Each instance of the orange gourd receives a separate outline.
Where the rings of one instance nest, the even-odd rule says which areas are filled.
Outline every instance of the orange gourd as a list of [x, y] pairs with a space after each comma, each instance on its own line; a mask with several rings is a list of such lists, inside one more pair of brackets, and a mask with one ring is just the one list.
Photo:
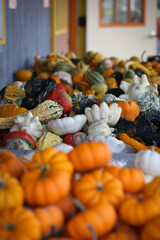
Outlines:
[[68, 174], [71, 178], [73, 171], [73, 166], [71, 162], [69, 160], [68, 155], [62, 152], [58, 151], [54, 148], [48, 148], [44, 150], [37, 152], [33, 155], [33, 157], [32, 161], [27, 164], [28, 171], [29, 170], [37, 169], [37, 167], [45, 167], [50, 166], [51, 169], [57, 172], [64, 172]]
[[[121, 116], [127, 119], [127, 120], [134, 121], [135, 121], [135, 120], [138, 116], [140, 113], [140, 109], [137, 103], [133, 101], [125, 102], [127, 101], [118, 101], [120, 102], [116, 102], [121, 109], [122, 109]], [[112, 103], [113, 102], [108, 102], [110, 103], [106, 103], [110, 106]]]
[[129, 193], [137, 193], [143, 190], [145, 182], [145, 178], [144, 174], [140, 169], [132, 168], [121, 168], [117, 166], [110, 165], [105, 168], [105, 169], [116, 177], [122, 182], [124, 190]]
[[15, 178], [11, 176], [7, 173], [0, 172], [0, 207], [0, 211], [7, 209], [16, 207], [21, 206], [22, 206], [23, 202], [23, 190], [18, 180]]
[[58, 206], [54, 205], [51, 205], [43, 207], [38, 207], [34, 209], [33, 208], [33, 212], [40, 224], [42, 235], [42, 236], [46, 236], [51, 235], [52, 231], [56, 231], [57, 233], [62, 229], [64, 222], [64, 216], [62, 211]]
[[106, 202], [107, 203], [101, 203], [84, 211], [77, 214], [71, 219], [69, 221], [67, 224], [67, 230], [69, 234], [69, 236], [73, 238], [74, 239], [79, 239], [83, 240], [84, 239], [91, 240], [92, 238], [92, 234], [89, 227], [90, 226], [92, 227], [98, 238], [103, 236], [109, 232], [114, 226], [117, 220], [117, 216], [116, 212], [114, 208], [110, 203]]
[[39, 169], [34, 169], [27, 172], [22, 176], [21, 180], [21, 184], [23, 188], [24, 192], [24, 199], [26, 203], [30, 206], [43, 206], [56, 203], [59, 200], [69, 194], [69, 192], [71, 188], [71, 184], [70, 177], [66, 172], [53, 170], [49, 165], [45, 166], [42, 166], [41, 165]]
[[160, 239], [160, 215], [158, 216], [157, 216], [153, 218], [146, 223], [141, 230], [140, 237], [141, 235], [141, 240], [156, 240]]
[[16, 208], [9, 209], [7, 210], [1, 211], [0, 218], [0, 239], [3, 240], [20, 240], [24, 239], [33, 240], [38, 240], [41, 238], [41, 234], [40, 225], [38, 221], [31, 210], [24, 208], [20, 207], [16, 207]]
[[92, 170], [98, 168], [105, 167], [110, 162], [112, 158], [112, 154], [110, 149], [108, 145], [106, 143], [102, 142], [90, 142], [86, 143], [82, 143], [80, 144], [68, 153], [68, 156], [73, 165], [76, 172], [84, 172]]
[[19, 109], [18, 105], [14, 104], [7, 104], [0, 107], [0, 117], [2, 118], [14, 116], [19, 115], [28, 111], [27, 109], [22, 107], [20, 108]]
[[74, 181], [72, 185], [72, 190], [75, 197], [87, 208], [92, 207], [99, 203], [104, 202], [109, 202], [115, 206], [119, 206], [118, 205], [124, 198], [124, 193], [122, 183], [116, 178], [113, 175], [106, 171], [97, 170], [90, 173], [86, 174], [85, 174], [78, 180]]
[[2, 172], [6, 172], [15, 177], [19, 178], [24, 174], [22, 173], [26, 172], [26, 168], [22, 161], [21, 162], [20, 158], [16, 157], [16, 155], [10, 151], [8, 150], [1, 150], [0, 153], [0, 171]]
[[153, 180], [149, 182], [149, 183], [145, 185], [144, 190], [144, 194], [147, 195], [155, 195], [160, 196], [160, 177], [158, 176], [154, 178], [153, 179]]
[[30, 81], [32, 76], [32, 72], [30, 70], [22, 69], [21, 70], [17, 70], [15, 74], [15, 78], [20, 81], [25, 82], [26, 82]]
[[159, 196], [155, 196], [145, 197], [138, 195], [140, 196], [129, 197], [123, 200], [120, 204], [118, 208], [119, 215], [120, 219], [132, 226], [141, 226], [154, 217], [158, 215], [160, 215], [160, 198]]

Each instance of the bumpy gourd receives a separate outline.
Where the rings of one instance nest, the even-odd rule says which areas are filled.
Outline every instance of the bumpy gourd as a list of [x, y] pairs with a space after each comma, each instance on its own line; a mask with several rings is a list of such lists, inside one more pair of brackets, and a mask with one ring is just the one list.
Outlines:
[[141, 112], [143, 112], [147, 111], [151, 109], [156, 109], [160, 107], [160, 105], [159, 98], [152, 92], [149, 91], [144, 94], [146, 95], [142, 95], [138, 96], [137, 101], [137, 105], [138, 103]]
[[43, 127], [40, 122], [38, 116], [34, 117], [31, 112], [27, 112], [26, 114], [22, 115], [18, 115], [14, 118], [14, 122], [15, 124], [11, 127], [9, 131], [11, 132], [16, 131], [24, 131], [31, 135], [35, 141], [42, 136], [43, 132]]

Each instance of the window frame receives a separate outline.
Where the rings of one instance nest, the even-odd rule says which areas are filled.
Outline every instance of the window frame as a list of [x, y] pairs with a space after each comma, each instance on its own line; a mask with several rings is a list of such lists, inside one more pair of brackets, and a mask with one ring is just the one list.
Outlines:
[[[102, 4], [103, 0], [99, 0], [99, 23], [100, 27], [132, 27], [143, 26], [147, 23], [145, 23], [146, 19], [145, 12], [146, 14], [146, 0], [142, 0], [142, 22], [137, 23], [133, 23], [130, 21], [126, 23], [118, 23], [116, 22], [117, 16], [117, 0], [113, 0], [114, 2], [114, 8], [113, 21], [115, 22], [111, 23], [105, 23], [105, 24], [102, 22], [103, 16], [102, 14], [103, 8]], [[131, 4], [131, 0], [128, 0], [128, 9], [129, 7], [128, 14], [128, 19], [131, 20], [131, 13], [130, 8]]]

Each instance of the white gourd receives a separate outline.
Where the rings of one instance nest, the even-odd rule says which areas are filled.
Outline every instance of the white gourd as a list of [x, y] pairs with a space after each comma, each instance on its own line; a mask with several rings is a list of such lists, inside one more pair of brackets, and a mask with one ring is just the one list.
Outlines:
[[66, 117], [59, 119], [50, 120], [47, 125], [47, 127], [51, 132], [56, 134], [60, 136], [67, 135], [65, 134], [71, 133], [75, 133], [81, 130], [85, 124], [87, 120], [86, 116], [83, 114], [79, 115], [76, 115], [72, 117]]
[[144, 150], [137, 152], [134, 159], [134, 165], [135, 167], [140, 169], [146, 174], [154, 176], [160, 176], [160, 154], [155, 151], [151, 150]]

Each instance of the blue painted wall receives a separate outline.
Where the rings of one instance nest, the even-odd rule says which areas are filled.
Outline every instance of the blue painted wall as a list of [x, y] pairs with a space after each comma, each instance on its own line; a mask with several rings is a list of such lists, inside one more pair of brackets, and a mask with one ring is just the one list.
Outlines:
[[25, 68], [27, 69], [33, 66], [34, 60], [34, 55], [46, 56], [50, 51], [50, 8], [43, 8], [43, 0], [17, 0], [17, 9], [8, 9], [8, 0], [5, 0], [5, 22], [6, 40], [6, 44], [0, 46], [0, 89], [13, 82], [14, 78], [14, 73], [16, 70]]

